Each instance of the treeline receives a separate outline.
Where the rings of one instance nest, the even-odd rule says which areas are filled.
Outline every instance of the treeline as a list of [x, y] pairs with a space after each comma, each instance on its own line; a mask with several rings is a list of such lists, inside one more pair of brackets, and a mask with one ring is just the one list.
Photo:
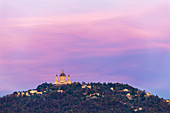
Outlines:
[[149, 112], [166, 113], [170, 112], [170, 105], [163, 99], [153, 95], [147, 95], [145, 91], [142, 91], [127, 84], [115, 83], [87, 83], [89, 84], [83, 83], [76, 83], [76, 82], [69, 85], [64, 85], [56, 86], [52, 84], [44, 83], [40, 85], [35, 89], [38, 91], [43, 91], [47, 92], [41, 95], [25, 96], [17, 96], [17, 92], [14, 92], [13, 94], [5, 96], [1, 98], [0, 99], [0, 113], [19, 113], [17, 112], [24, 113], [31, 113], [35, 112], [40, 113], [48, 113], [46, 112], [55, 113], [97, 113], [128, 112]]

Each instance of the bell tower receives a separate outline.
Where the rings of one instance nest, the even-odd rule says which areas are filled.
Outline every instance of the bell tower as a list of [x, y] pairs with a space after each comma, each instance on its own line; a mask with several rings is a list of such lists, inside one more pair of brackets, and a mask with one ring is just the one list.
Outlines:
[[67, 84], [71, 84], [70, 78], [70, 74], [69, 73], [68, 78]]
[[58, 75], [56, 73], [56, 79], [55, 84], [58, 84]]

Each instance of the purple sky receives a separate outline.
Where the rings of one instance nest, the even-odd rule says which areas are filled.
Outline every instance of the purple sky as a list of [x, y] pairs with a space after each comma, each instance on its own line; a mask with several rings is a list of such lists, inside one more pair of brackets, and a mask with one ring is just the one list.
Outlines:
[[55, 79], [55, 73], [60, 74], [63, 68], [66, 74], [71, 74], [71, 81], [102, 82], [116, 82], [127, 83], [133, 86], [164, 98], [170, 98], [170, 26], [170, 0], [140, 0], [136, 1], [132, 0], [86, 0], [84, 1], [78, 0], [16, 0], [18, 1], [10, 0], [6, 1], [2, 0], [0, 3], [0, 96], [14, 92], [36, 88], [36, 86], [44, 82], [50, 82], [54, 83]]

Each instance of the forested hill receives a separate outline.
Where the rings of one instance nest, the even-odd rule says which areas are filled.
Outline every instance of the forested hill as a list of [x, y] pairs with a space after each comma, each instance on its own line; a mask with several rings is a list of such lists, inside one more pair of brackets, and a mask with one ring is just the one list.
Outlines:
[[0, 113], [5, 113], [3, 112], [12, 113], [35, 113], [33, 112], [42, 113], [47, 113], [45, 112], [54, 113], [110, 113], [114, 112], [119, 113], [130, 112], [144, 112], [149, 113], [147, 112], [156, 113], [170, 113], [170, 104], [163, 99], [157, 96], [151, 95], [148, 93], [132, 87], [127, 84], [115, 83], [107, 83], [109, 84], [103, 83], [92, 83], [88, 84], [84, 83], [80, 84], [81, 83], [73, 83], [69, 85], [64, 85], [56, 86], [52, 84], [44, 83], [40, 85], [34, 90], [30, 90], [23, 92], [14, 92], [13, 94], [5, 96], [0, 99]]

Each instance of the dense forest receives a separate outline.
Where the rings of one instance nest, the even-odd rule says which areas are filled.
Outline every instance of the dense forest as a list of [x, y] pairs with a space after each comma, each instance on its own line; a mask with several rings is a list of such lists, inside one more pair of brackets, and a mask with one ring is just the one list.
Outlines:
[[[163, 99], [157, 96], [151, 95], [148, 93], [132, 87], [127, 84], [117, 83], [78, 83], [76, 82], [69, 85], [59, 85], [57, 86], [52, 84], [44, 83], [40, 85], [35, 89], [39, 92], [44, 92], [41, 94], [37, 94], [26, 96], [28, 95], [18, 95], [18, 92], [14, 92], [13, 94], [7, 95], [1, 98], [0, 99], [0, 113], [31, 113], [35, 112], [40, 113], [48, 113], [46, 112], [53, 113], [112, 113], [114, 112], [119, 113], [144, 112], [149, 113], [147, 112], [156, 113], [170, 113], [170, 104]], [[31, 89], [27, 92], [30, 93]]]

